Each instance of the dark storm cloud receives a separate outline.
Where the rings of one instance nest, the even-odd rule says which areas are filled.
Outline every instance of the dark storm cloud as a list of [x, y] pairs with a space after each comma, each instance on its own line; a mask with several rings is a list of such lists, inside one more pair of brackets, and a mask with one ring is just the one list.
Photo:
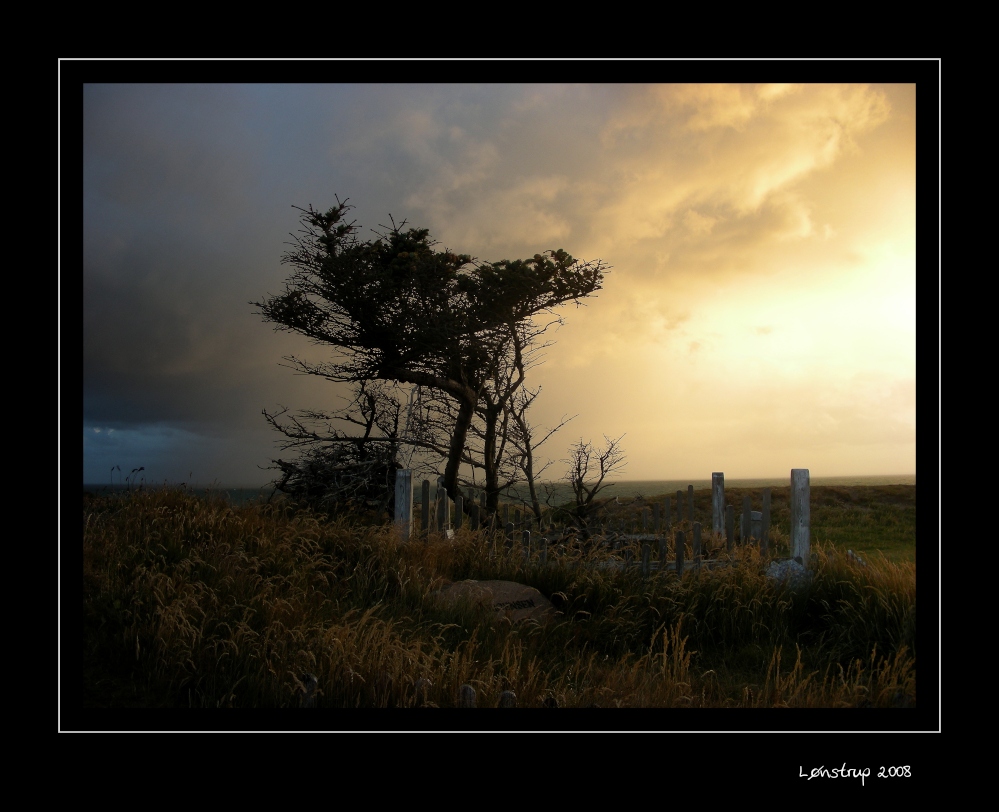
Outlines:
[[[542, 144], [556, 112], [569, 106], [573, 90], [540, 87], [524, 99], [517, 127], [502, 117], [521, 90], [468, 87], [160, 86], [87, 86], [84, 129], [84, 416], [86, 423], [129, 426], [175, 422], [206, 426], [221, 421], [252, 422], [282, 375], [277, 363], [290, 346], [303, 347], [286, 336], [278, 341], [247, 304], [279, 289], [286, 272], [279, 263], [286, 241], [298, 225], [293, 205], [332, 206], [335, 192], [358, 206], [353, 214], [366, 230], [422, 213], [434, 219], [435, 192], [425, 212], [417, 189], [449, 191], [442, 217], [477, 193], [494, 178], [491, 138], [508, 139], [503, 162], [524, 148], [527, 172], [546, 152], [529, 148], [531, 139]], [[573, 151], [566, 149], [560, 166], [568, 170]], [[491, 226], [503, 232], [501, 212]], [[293, 396], [295, 382], [280, 389]]]

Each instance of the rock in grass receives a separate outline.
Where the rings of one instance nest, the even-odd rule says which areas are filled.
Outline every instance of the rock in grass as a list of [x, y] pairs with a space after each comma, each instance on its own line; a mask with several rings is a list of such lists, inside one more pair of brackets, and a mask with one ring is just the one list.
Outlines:
[[498, 618], [506, 617], [514, 623], [529, 619], [540, 621], [552, 618], [556, 613], [550, 601], [536, 588], [514, 582], [498, 580], [479, 581], [467, 580], [448, 585], [437, 594], [448, 602], [468, 597], [482, 606], [491, 608]]
[[807, 586], [811, 579], [811, 574], [799, 559], [785, 559], [771, 562], [766, 571], [767, 577], [773, 580], [782, 582], [793, 588], [798, 588]]

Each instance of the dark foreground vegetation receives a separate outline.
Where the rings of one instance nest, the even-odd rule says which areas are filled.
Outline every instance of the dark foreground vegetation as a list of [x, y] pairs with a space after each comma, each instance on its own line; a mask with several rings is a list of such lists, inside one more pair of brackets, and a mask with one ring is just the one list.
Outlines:
[[[503, 691], [514, 691], [518, 707], [754, 708], [800, 707], [911, 708], [916, 706], [915, 487], [812, 488], [812, 579], [797, 589], [768, 578], [755, 547], [736, 548], [733, 565], [677, 575], [593, 567], [608, 551], [551, 555], [546, 567], [498, 544], [491, 556], [487, 536], [461, 529], [455, 537], [401, 542], [390, 528], [333, 523], [285, 504], [236, 506], [173, 489], [83, 498], [83, 706], [90, 708], [300, 707], [310, 674], [319, 682], [312, 705], [320, 708], [455, 707], [463, 684], [475, 687], [479, 707], [496, 707]], [[470, 603], [447, 606], [433, 597], [443, 584], [464, 579], [514, 581], [538, 588], [560, 612], [554, 621], [512, 623]], [[787, 556], [787, 527], [775, 488], [772, 537], [778, 555]], [[847, 547], [862, 554], [864, 565], [847, 555]]]

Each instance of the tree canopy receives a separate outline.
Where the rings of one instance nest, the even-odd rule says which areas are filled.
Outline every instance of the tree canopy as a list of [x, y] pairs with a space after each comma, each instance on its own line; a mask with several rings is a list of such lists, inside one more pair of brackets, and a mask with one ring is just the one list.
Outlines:
[[[393, 381], [434, 388], [454, 399], [457, 407], [448, 450], [444, 484], [450, 496], [456, 494], [458, 470], [475, 410], [501, 369], [522, 363], [525, 351], [557, 318], [553, 311], [570, 300], [578, 302], [599, 290], [608, 267], [601, 261], [579, 262], [563, 250], [549, 250], [527, 259], [481, 262], [468, 255], [439, 249], [427, 230], [394, 225], [371, 240], [358, 239], [359, 226], [344, 219], [353, 207], [337, 199], [338, 205], [323, 213], [310, 206], [300, 210], [301, 229], [281, 261], [293, 268], [282, 293], [253, 303], [276, 329], [297, 332], [335, 351], [332, 359], [314, 363], [293, 356], [286, 359], [294, 369], [338, 382]], [[535, 324], [535, 317], [549, 315], [549, 323]]]

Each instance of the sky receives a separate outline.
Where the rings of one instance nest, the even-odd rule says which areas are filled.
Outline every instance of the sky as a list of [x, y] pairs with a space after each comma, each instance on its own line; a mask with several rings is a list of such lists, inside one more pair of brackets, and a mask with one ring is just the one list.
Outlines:
[[326, 209], [348, 198], [363, 239], [393, 220], [428, 229], [441, 246], [491, 262], [561, 248], [580, 260], [602, 260], [610, 266], [602, 290], [582, 307], [563, 308], [564, 324], [527, 382], [543, 390], [530, 415], [539, 427], [574, 416], [540, 451], [560, 476], [571, 443], [620, 437], [627, 459], [623, 480], [786, 477], [792, 468], [809, 468], [812, 478], [916, 473], [916, 84], [469, 84], [97, 83], [83, 85], [83, 320], [83, 482], [116, 483], [140, 466], [145, 482], [258, 486], [276, 477], [270, 461], [284, 455], [261, 410], [335, 409], [344, 387], [282, 367], [284, 355], [323, 361], [330, 351], [265, 324], [250, 303], [281, 292], [290, 270], [280, 259], [299, 224], [296, 206]]

